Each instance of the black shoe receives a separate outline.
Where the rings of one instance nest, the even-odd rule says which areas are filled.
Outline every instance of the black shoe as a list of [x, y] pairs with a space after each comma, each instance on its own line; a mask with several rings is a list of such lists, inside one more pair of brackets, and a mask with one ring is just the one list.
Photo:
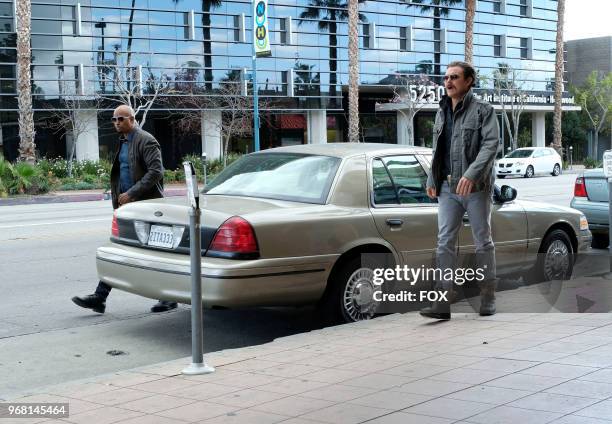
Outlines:
[[157, 313], [160, 312], [166, 312], [177, 308], [177, 304], [178, 303], [169, 301], [159, 300], [158, 303], [151, 307], [151, 312]]
[[447, 302], [433, 302], [431, 306], [424, 308], [420, 310], [420, 314], [424, 317], [429, 318], [440, 320], [451, 320], [450, 304]]
[[105, 301], [106, 299], [101, 296], [97, 294], [92, 294], [82, 297], [76, 296], [71, 299], [75, 304], [83, 308], [91, 309], [95, 312], [103, 314], [106, 306]]

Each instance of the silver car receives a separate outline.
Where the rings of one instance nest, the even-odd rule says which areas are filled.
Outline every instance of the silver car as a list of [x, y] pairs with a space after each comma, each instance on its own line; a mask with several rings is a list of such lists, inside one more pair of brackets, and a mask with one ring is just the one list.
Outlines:
[[609, 243], [609, 202], [608, 183], [602, 168], [587, 170], [576, 178], [574, 190], [574, 196], [571, 202], [571, 207], [581, 211], [586, 217], [588, 221], [590, 229], [593, 235], [592, 247], [604, 249], [608, 247]]
[[[431, 266], [436, 252], [438, 205], [425, 194], [432, 149], [379, 144], [339, 143], [276, 148], [246, 155], [225, 169], [205, 189], [203, 197], [202, 249], [203, 305], [225, 307], [318, 304], [331, 320], [354, 321], [372, 317], [376, 310], [372, 269], [360, 261], [363, 253], [386, 253], [396, 265], [414, 267]], [[189, 221], [187, 199], [167, 198], [127, 204], [116, 211], [110, 243], [97, 250], [97, 267], [99, 278], [113, 287], [152, 298], [190, 303]], [[584, 216], [576, 210], [540, 203], [514, 200], [517, 192], [509, 186], [496, 191], [491, 215], [499, 275], [534, 272], [544, 279], [570, 276], [576, 253], [589, 248], [591, 236]], [[459, 233], [459, 252], [468, 254], [474, 250], [470, 225], [466, 220]]]

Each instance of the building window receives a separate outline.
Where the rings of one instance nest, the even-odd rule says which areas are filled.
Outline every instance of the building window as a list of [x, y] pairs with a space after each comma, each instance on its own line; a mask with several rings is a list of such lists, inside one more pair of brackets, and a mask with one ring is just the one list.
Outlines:
[[521, 59], [530, 59], [530, 61], [533, 57], [532, 44], [533, 46], [532, 39], [533, 38], [521, 38], [520, 41], [520, 55]]
[[501, 36], [499, 35], [494, 35], [494, 56], [497, 57], [502, 57], [501, 52]]
[[363, 48], [370, 49], [376, 49], [376, 27], [374, 23], [367, 23], [363, 25]]
[[439, 30], [434, 30], [434, 51], [437, 53], [447, 53], [447, 30], [445, 29], [441, 29]]
[[520, 0], [520, 15], [524, 17], [528, 17], [531, 18], [533, 14], [533, 9], [532, 0]]
[[407, 27], [400, 27], [400, 51], [413, 51], [413, 29], [411, 25]]
[[291, 17], [285, 17], [280, 20], [280, 44], [285, 45], [289, 45], [293, 44], [293, 26]]
[[246, 38], [245, 27], [246, 29], [245, 22], [245, 18], [246, 20], [245, 14], [242, 14], [234, 16], [234, 23], [233, 40], [236, 42], [245, 42]]

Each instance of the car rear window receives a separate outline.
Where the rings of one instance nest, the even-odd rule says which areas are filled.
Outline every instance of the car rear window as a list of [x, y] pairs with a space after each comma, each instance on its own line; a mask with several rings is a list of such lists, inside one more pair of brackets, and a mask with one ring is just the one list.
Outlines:
[[290, 153], [259, 153], [245, 156], [232, 164], [224, 170], [209, 184], [204, 188], [204, 193], [211, 195], [228, 195], [254, 197], [322, 204], [326, 201], [330, 188], [337, 171], [340, 162], [339, 158], [325, 156]]

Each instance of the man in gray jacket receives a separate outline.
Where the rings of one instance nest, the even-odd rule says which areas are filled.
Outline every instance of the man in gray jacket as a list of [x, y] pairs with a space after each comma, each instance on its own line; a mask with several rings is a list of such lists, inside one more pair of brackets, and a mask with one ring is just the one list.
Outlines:
[[[113, 162], [111, 170], [111, 191], [113, 208], [116, 209], [130, 202], [163, 197], [163, 169], [160, 145], [152, 135], [138, 127], [133, 109], [125, 104], [115, 109], [112, 120], [116, 130], [120, 135], [120, 145]], [[76, 296], [72, 298], [73, 302], [79, 306], [101, 313], [105, 313], [106, 301], [112, 287], [100, 281], [94, 294], [80, 297]], [[177, 307], [176, 302], [160, 301], [151, 308], [151, 312], [163, 312]]]
[[[467, 212], [474, 240], [477, 266], [482, 270], [483, 280], [479, 281], [481, 293], [480, 315], [493, 315], [495, 311], [495, 292], [496, 278], [494, 246], [491, 235], [491, 199], [494, 182], [493, 166], [498, 147], [499, 129], [493, 107], [473, 95], [472, 88], [476, 81], [476, 70], [467, 62], [452, 62], [448, 66], [444, 79], [447, 95], [441, 99], [434, 126], [434, 151], [431, 170], [427, 184], [427, 193], [430, 198], [439, 198], [438, 226], [437, 268], [442, 270], [443, 279], [436, 282], [438, 289], [452, 293], [453, 280], [447, 277], [450, 273], [444, 270], [455, 270], [457, 237], [462, 224], [463, 216]], [[421, 310], [421, 315], [431, 318], [450, 320], [450, 301], [439, 301]]]

